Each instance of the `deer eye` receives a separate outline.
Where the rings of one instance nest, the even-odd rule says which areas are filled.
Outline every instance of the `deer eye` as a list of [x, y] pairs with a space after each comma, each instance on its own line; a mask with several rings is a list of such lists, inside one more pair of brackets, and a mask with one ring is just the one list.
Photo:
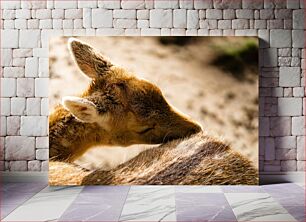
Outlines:
[[154, 127], [148, 127], [142, 130], [137, 132], [139, 134], [144, 134], [154, 129]]

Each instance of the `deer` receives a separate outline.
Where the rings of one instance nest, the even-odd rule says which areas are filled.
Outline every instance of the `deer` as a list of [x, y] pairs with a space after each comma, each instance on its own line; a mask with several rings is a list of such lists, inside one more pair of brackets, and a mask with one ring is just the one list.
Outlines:
[[[258, 184], [258, 173], [251, 161], [234, 150], [222, 140], [213, 138], [203, 131], [202, 127], [188, 116], [182, 113], [167, 102], [160, 89], [155, 85], [144, 79], [140, 79], [134, 74], [119, 66], [113, 64], [104, 56], [89, 45], [73, 38], [68, 43], [72, 57], [82, 73], [91, 79], [91, 83], [86, 91], [78, 97], [69, 96], [62, 99], [62, 103], [55, 107], [49, 118], [50, 157], [49, 166], [49, 185], [137, 185], [150, 184], [154, 185], [169, 184], [209, 185], [214, 184], [244, 184], [253, 185]], [[132, 159], [109, 170], [102, 169], [88, 170], [77, 165], [73, 162], [93, 146], [99, 145], [118, 146], [128, 147], [133, 144], [160, 144], [159, 146], [145, 150]]]
[[49, 117], [49, 138], [50, 160], [58, 160], [71, 163], [82, 155], [92, 147], [97, 145], [120, 146], [126, 147], [135, 144], [157, 144], [164, 143], [168, 141], [188, 136], [201, 131], [201, 126], [186, 115], [180, 112], [168, 103], [159, 88], [155, 85], [144, 79], [137, 78], [136, 75], [128, 71], [117, 65], [112, 64], [108, 59], [89, 45], [76, 39], [71, 38], [68, 43], [70, 51], [75, 62], [83, 74], [90, 78], [91, 82], [87, 90], [78, 97], [72, 96], [67, 96], [62, 98], [62, 104], [57, 105]]

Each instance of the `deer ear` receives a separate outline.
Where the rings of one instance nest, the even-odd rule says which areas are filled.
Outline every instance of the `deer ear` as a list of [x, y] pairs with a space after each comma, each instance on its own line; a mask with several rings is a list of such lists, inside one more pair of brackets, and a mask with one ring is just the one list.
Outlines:
[[74, 38], [70, 38], [68, 43], [70, 51], [76, 63], [83, 73], [90, 78], [94, 79], [104, 74], [112, 65], [108, 60], [90, 46], [88, 44], [81, 42], [81, 41]]
[[79, 120], [85, 122], [91, 123], [99, 121], [98, 120], [98, 113], [95, 104], [88, 100], [83, 98], [67, 96], [62, 99], [62, 103], [65, 108], [74, 116]]

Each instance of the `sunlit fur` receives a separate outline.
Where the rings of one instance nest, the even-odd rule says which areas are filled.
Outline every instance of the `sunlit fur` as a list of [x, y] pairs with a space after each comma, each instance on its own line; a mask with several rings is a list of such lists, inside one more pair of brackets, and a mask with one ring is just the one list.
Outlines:
[[[88, 88], [80, 97], [89, 104], [94, 104], [96, 115], [88, 114], [88, 108], [85, 103], [76, 105], [73, 111], [68, 106], [58, 105], [50, 116], [49, 121], [50, 155], [50, 159], [68, 162], [72, 162], [93, 146], [100, 145], [113, 145], [128, 146], [134, 144], [158, 144], [180, 138], [186, 137], [201, 131], [201, 127], [195, 122], [188, 117], [178, 112], [168, 104], [159, 88], [153, 84], [145, 80], [137, 78], [134, 74], [128, 72], [123, 68], [116, 66], [111, 63], [100, 54], [88, 45], [77, 40], [73, 39], [69, 44], [72, 56], [82, 72], [92, 79], [91, 83]], [[83, 119], [77, 118], [82, 116], [87, 117]]]
[[80, 185], [96, 185], [100, 184], [107, 185], [117, 185], [121, 184], [132, 185], [142, 185], [146, 184], [159, 185], [220, 185], [237, 184], [254, 185], [258, 184], [258, 173], [249, 160], [233, 150], [226, 144], [202, 133], [198, 133], [188, 138], [180, 139], [166, 143], [157, 148], [149, 149], [141, 153], [129, 161], [109, 171], [100, 170], [92, 171], [88, 171], [75, 165], [58, 162], [50, 162], [49, 181], [50, 185], [65, 185], [69, 184]]

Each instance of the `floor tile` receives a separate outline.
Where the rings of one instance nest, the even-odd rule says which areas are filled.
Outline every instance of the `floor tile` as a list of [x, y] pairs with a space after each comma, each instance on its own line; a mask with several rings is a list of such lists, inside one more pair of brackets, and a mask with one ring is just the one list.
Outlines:
[[282, 205], [294, 205], [296, 206], [301, 205], [305, 205], [305, 193], [270, 193], [274, 200], [278, 202]]
[[282, 184], [278, 184], [264, 185], [260, 187], [266, 192], [269, 193], [300, 193], [304, 192], [304, 189], [296, 184], [292, 183], [280, 183]]
[[120, 217], [120, 221], [168, 221], [176, 221], [175, 210], [175, 206], [174, 187], [168, 186], [132, 186], [129, 192], [126, 202], [124, 206]]
[[3, 193], [36, 193], [40, 191], [48, 185], [45, 183], [2, 183], [0, 187], [0, 191]]
[[236, 193], [224, 193], [229, 203], [232, 208], [234, 213], [239, 221], [285, 221], [289, 222], [290, 221], [296, 221], [288, 212], [267, 193], [242, 193], [244, 194]]
[[194, 186], [190, 185], [192, 186], [175, 186], [175, 190], [176, 192], [185, 193], [222, 193], [222, 190], [220, 186]]
[[6, 217], [5, 217], [3, 221], [48, 221], [57, 220], [63, 213], [73, 201], [81, 191], [83, 187], [47, 187], [35, 195], [30, 199], [17, 208], [11, 213]]
[[2, 219], [11, 213], [14, 209], [18, 207], [18, 205], [1, 205], [0, 210], [1, 216], [0, 218]]
[[62, 216], [58, 221], [118, 221], [130, 187], [128, 186], [86, 186], [65, 212]]
[[261, 193], [266, 192], [259, 186], [240, 186], [236, 185], [238, 186], [221, 186], [222, 191], [225, 193]]
[[301, 206], [283, 206], [296, 220], [300, 222], [304, 222], [306, 221], [305, 214], [305, 206], [303, 205], [299, 205]]
[[223, 193], [176, 193], [176, 211], [177, 221], [228, 221], [233, 222], [237, 220], [227, 201]]

